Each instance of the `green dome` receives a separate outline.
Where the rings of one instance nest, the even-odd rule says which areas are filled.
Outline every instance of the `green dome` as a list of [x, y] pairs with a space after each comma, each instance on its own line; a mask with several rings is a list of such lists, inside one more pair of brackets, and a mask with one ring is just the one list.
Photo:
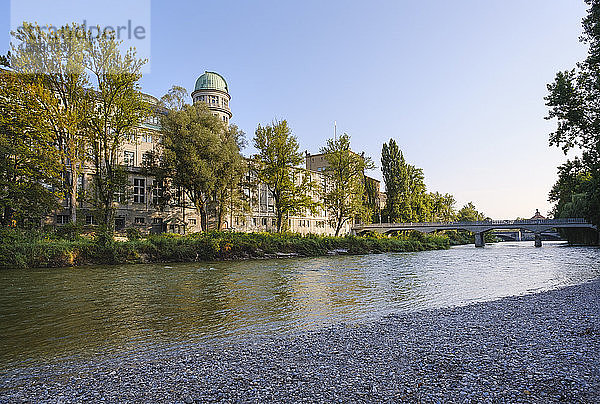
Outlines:
[[207, 71], [198, 78], [195, 85], [195, 90], [211, 89], [223, 91], [228, 93], [227, 83], [223, 77], [217, 73]]

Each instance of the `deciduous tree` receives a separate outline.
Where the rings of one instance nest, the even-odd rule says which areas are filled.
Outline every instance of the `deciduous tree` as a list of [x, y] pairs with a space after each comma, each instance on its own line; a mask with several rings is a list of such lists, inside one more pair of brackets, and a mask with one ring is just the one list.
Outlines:
[[[555, 213], [557, 217], [564, 216], [566, 212], [562, 209], [568, 207], [569, 215], [584, 216], [596, 224], [600, 224], [600, 49], [600, 0], [585, 0], [589, 7], [583, 22], [584, 31], [580, 40], [589, 46], [587, 58], [580, 63], [573, 70], [558, 72], [553, 83], [548, 85], [549, 94], [545, 98], [549, 111], [547, 119], [556, 120], [557, 128], [550, 136], [550, 145], [560, 146], [565, 153], [573, 149], [581, 151], [581, 158], [568, 162], [559, 168], [559, 179], [550, 195], [550, 200], [557, 203]], [[574, 176], [572, 170], [576, 168], [581, 172]], [[579, 213], [572, 210], [578, 205]], [[573, 205], [575, 199], [579, 202]]]
[[253, 143], [258, 152], [254, 157], [253, 168], [259, 181], [265, 184], [274, 200], [275, 207], [277, 231], [281, 232], [287, 229], [288, 224], [286, 219], [289, 215], [302, 214], [309, 210], [314, 210], [317, 205], [309, 194], [316, 188], [310, 178], [310, 174], [303, 171], [297, 167], [303, 160], [303, 155], [299, 150], [299, 146], [296, 138], [289, 127], [286, 120], [281, 121], [274, 121], [271, 125], [263, 126], [259, 125], [255, 132]]
[[424, 182], [423, 170], [407, 163], [406, 162], [402, 152], [397, 145], [394, 139], [390, 139], [389, 144], [385, 143], [382, 148], [382, 172], [386, 187], [387, 198], [386, 202], [385, 215], [390, 222], [417, 222], [426, 220], [428, 214], [427, 203], [426, 188]]
[[78, 178], [82, 171], [85, 160], [85, 148], [86, 142], [85, 129], [90, 109], [90, 99], [87, 87], [89, 83], [85, 68], [85, 48], [79, 25], [73, 24], [54, 30], [47, 30], [37, 25], [25, 22], [17, 31], [11, 33], [14, 39], [10, 60], [11, 65], [18, 77], [23, 79], [22, 84], [35, 106], [32, 110], [43, 118], [36, 123], [43, 126], [38, 129], [45, 132], [47, 125], [51, 129], [60, 154], [61, 163], [66, 169], [64, 175], [64, 187], [69, 197], [72, 223], [77, 221]]
[[113, 32], [107, 31], [96, 35], [88, 34], [85, 38], [85, 65], [91, 75], [93, 85], [89, 93], [94, 107], [86, 120], [89, 139], [89, 146], [87, 150], [93, 169], [93, 188], [91, 201], [99, 218], [107, 237], [111, 238], [114, 231], [114, 218], [115, 210], [114, 201], [117, 190], [123, 187], [128, 179], [121, 158], [122, 147], [128, 136], [133, 135], [136, 129], [152, 110], [151, 101], [145, 100], [140, 90], [139, 81], [141, 77], [141, 68], [145, 61], [137, 58], [134, 49], [130, 48], [123, 56], [119, 49], [120, 41], [116, 40]]
[[235, 126], [228, 127], [220, 120], [212, 114], [204, 103], [197, 103], [193, 105], [185, 105], [180, 109], [169, 110], [162, 120], [164, 159], [164, 164], [168, 169], [167, 174], [172, 180], [172, 185], [181, 188], [194, 205], [201, 219], [201, 227], [204, 232], [208, 230], [210, 212], [212, 207], [217, 216], [217, 226], [220, 226], [227, 211], [228, 204], [235, 196], [232, 190], [238, 190], [244, 167], [243, 160], [240, 153], [241, 133]]
[[0, 222], [3, 226], [14, 225], [39, 224], [41, 219], [57, 205], [57, 198], [62, 195], [61, 190], [63, 167], [60, 163], [60, 152], [55, 146], [56, 142], [55, 133], [38, 111], [39, 105], [28, 94], [28, 87], [23, 85], [26, 78], [11, 72], [0, 73]]
[[352, 152], [350, 146], [350, 136], [345, 133], [336, 139], [328, 139], [325, 147], [321, 148], [320, 152], [324, 154], [328, 165], [323, 169], [326, 176], [326, 183], [323, 190], [324, 203], [329, 215], [330, 223], [335, 229], [335, 236], [339, 235], [341, 229], [346, 223], [356, 218], [366, 220], [370, 213], [365, 204], [365, 170], [375, 168], [370, 158]]

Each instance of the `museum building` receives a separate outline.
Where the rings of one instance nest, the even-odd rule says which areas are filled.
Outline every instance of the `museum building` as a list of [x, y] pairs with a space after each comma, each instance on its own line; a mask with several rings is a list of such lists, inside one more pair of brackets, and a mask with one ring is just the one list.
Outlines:
[[[115, 200], [116, 207], [115, 226], [117, 231], [131, 227], [139, 229], [142, 233], [159, 233], [163, 232], [186, 233], [201, 231], [200, 218], [192, 204], [181, 191], [172, 190], [172, 202], [166, 205], [160, 203], [162, 195], [165, 191], [164, 186], [151, 176], [144, 167], [144, 163], [150, 152], [159, 152], [161, 141], [159, 118], [157, 114], [149, 117], [136, 128], [122, 148], [120, 159], [128, 174], [128, 185], [117, 193]], [[276, 232], [275, 203], [265, 184], [254, 182], [258, 185], [243, 190], [248, 198], [249, 210], [228, 213], [223, 224], [224, 229], [247, 232]], [[206, 72], [197, 79], [192, 95], [193, 102], [205, 102], [212, 113], [228, 125], [233, 115], [230, 108], [231, 98], [226, 80], [220, 74], [213, 72]], [[333, 235], [336, 231], [329, 223], [325, 208], [319, 208], [315, 214], [307, 210], [304, 215], [287, 217], [288, 227], [293, 233]], [[327, 185], [327, 176], [321, 171], [324, 164], [315, 164], [315, 157], [322, 163], [323, 155], [311, 155], [306, 152], [306, 168], [297, 168], [299, 174], [296, 178], [306, 175], [310, 176], [310, 180], [322, 187]], [[69, 221], [69, 200], [64, 200], [62, 206], [53, 218], [56, 225], [64, 224]], [[78, 217], [83, 217], [87, 225], [96, 224], [89, 203], [81, 202], [78, 211]], [[78, 178], [80, 190], [89, 189], [91, 184], [91, 172], [85, 172]], [[145, 95], [147, 102], [158, 106], [158, 99], [149, 95]], [[342, 229], [341, 234], [350, 233], [351, 223], [347, 223]], [[323, 202], [318, 191], [310, 195], [317, 202]], [[213, 217], [209, 222], [209, 227], [216, 228], [216, 221]], [[376, 189], [379, 190], [379, 181], [371, 179], [376, 182]]]

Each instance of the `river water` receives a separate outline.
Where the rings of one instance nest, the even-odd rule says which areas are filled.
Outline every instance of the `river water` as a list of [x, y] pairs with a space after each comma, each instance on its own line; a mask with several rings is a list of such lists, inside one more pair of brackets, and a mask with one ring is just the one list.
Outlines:
[[370, 321], [391, 313], [451, 306], [543, 291], [580, 283], [600, 277], [600, 249], [596, 247], [569, 247], [562, 243], [545, 242], [543, 248], [533, 248], [533, 242], [488, 244], [483, 250], [468, 246], [455, 247], [445, 251], [231, 262], [139, 265], [27, 270], [5, 270], [0, 272], [0, 367], [7, 368], [33, 363], [86, 357], [204, 341], [216, 342], [220, 338], [249, 337], [309, 329], [340, 322], [352, 323]]

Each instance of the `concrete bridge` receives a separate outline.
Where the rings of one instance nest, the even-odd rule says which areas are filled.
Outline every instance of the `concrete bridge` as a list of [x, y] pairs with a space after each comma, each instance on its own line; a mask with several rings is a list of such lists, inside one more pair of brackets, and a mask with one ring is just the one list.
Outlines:
[[424, 233], [430, 233], [445, 230], [465, 230], [475, 234], [475, 247], [482, 247], [485, 245], [484, 234], [490, 230], [501, 229], [511, 230], [516, 229], [525, 230], [534, 233], [536, 247], [541, 247], [542, 243], [541, 236], [541, 232], [546, 232], [552, 229], [571, 228], [588, 228], [596, 231], [599, 230], [595, 226], [584, 219], [574, 218], [566, 219], [540, 219], [518, 220], [494, 220], [470, 222], [435, 222], [411, 223], [356, 224], [352, 228], [352, 234], [360, 234], [371, 231], [383, 234], [400, 231], [416, 231]]

